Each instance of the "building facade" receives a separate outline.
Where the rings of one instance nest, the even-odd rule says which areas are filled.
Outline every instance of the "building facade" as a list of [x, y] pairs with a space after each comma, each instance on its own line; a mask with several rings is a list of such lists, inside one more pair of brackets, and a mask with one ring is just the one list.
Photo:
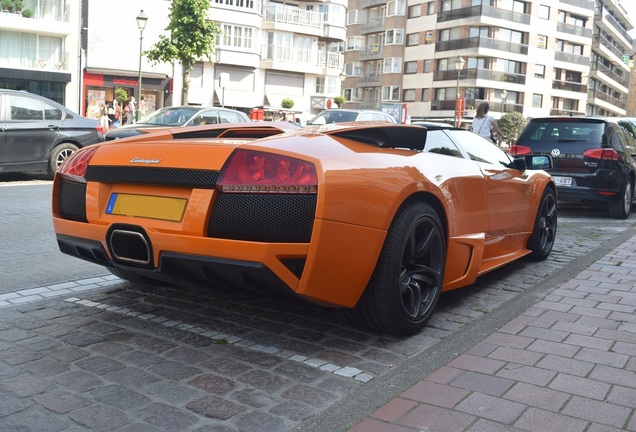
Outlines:
[[[630, 69], [624, 58], [632, 49], [632, 41], [627, 32], [634, 27], [617, 0], [473, 0], [409, 1], [405, 6], [398, 1], [350, 0], [347, 18], [349, 28], [345, 56], [345, 67], [348, 77], [345, 84], [347, 106], [379, 107], [384, 103], [404, 102], [411, 118], [438, 120], [453, 122], [458, 99], [463, 99], [464, 108], [460, 114], [470, 117], [481, 102], [489, 102], [491, 111], [496, 117], [515, 110], [526, 117], [562, 114], [585, 115], [626, 115], [626, 110]], [[456, 61], [460, 56], [463, 61], [463, 69], [457, 70]]]
[[[156, 43], [168, 24], [170, 0], [112, 0], [108, 2], [81, 0], [25, 0], [25, 8], [33, 13], [28, 17], [13, 10], [0, 12], [0, 86], [28, 90], [52, 98], [84, 114], [91, 102], [112, 102], [119, 87], [138, 99], [144, 95], [148, 110], [170, 105], [187, 104], [227, 106], [247, 111], [255, 107], [281, 107], [283, 99], [292, 99], [295, 112], [310, 114], [328, 107], [335, 96], [344, 95], [347, 108], [405, 109], [409, 118], [454, 121], [458, 98], [465, 102], [460, 116], [471, 118], [478, 104], [487, 100], [495, 117], [514, 111], [528, 117], [556, 114], [628, 115], [630, 68], [624, 56], [634, 53], [629, 32], [634, 26], [618, 0], [344, 0], [281, 2], [270, 0], [212, 0], [210, 14], [221, 30], [212, 59], [201, 59], [192, 70], [189, 100], [181, 101], [181, 72], [179, 64], [151, 64], [141, 53]], [[137, 27], [136, 18], [142, 8], [149, 18], [143, 32]], [[460, 56], [464, 66], [459, 71], [455, 65]], [[142, 91], [139, 95], [139, 70], [142, 77]]]

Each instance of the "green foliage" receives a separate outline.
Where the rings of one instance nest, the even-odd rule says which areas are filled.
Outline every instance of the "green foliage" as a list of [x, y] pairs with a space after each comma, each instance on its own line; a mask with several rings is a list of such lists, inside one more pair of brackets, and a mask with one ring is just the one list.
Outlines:
[[115, 92], [115, 96], [116, 100], [119, 105], [122, 105], [128, 100], [129, 96], [127, 92], [122, 88], [117, 88]]
[[282, 108], [289, 109], [290, 109], [294, 106], [294, 102], [292, 99], [288, 98], [284, 98], [281, 102], [281, 104]]
[[343, 106], [346, 101], [345, 97], [343, 96], [336, 96], [333, 101], [339, 109], [340, 108]]
[[21, 13], [23, 17], [28, 18], [29, 18], [33, 17], [33, 13], [34, 14], [32, 10], [27, 8], [28, 9], [23, 9]]
[[19, 10], [21, 10], [24, 6], [24, 1], [22, 0], [13, 0], [13, 5], [14, 11]]
[[14, 0], [0, 0], [0, 5], [10, 8], [14, 6]]
[[526, 125], [527, 121], [523, 116], [523, 115], [517, 112], [511, 112], [502, 116], [497, 122], [497, 124], [503, 133], [507, 140], [510, 145], [514, 144], [519, 135]]
[[220, 30], [216, 23], [208, 18], [208, 13], [210, 6], [210, 0], [173, 0], [169, 8], [169, 24], [165, 30], [169, 32], [169, 36], [160, 35], [159, 40], [152, 48], [144, 52], [147, 58], [155, 64], [161, 62], [170, 63], [177, 61], [181, 63], [183, 68], [183, 103], [186, 104], [190, 83], [190, 73], [195, 62], [202, 59], [212, 60], [212, 56], [216, 43], [216, 37], [220, 34]]

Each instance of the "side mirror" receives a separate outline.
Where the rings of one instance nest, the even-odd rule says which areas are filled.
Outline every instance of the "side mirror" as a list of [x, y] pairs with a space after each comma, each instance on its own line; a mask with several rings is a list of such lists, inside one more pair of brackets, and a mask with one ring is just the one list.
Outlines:
[[545, 155], [526, 155], [523, 159], [525, 160], [525, 164], [527, 169], [536, 170], [550, 170], [553, 166], [553, 161], [551, 156]]

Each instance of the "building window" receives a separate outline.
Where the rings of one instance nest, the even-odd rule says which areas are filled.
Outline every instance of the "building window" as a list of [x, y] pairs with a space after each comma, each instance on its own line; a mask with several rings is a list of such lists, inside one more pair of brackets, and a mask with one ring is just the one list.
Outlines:
[[404, 90], [403, 101], [406, 102], [414, 102], [415, 100], [415, 89], [406, 89]]
[[547, 36], [543, 35], [538, 35], [537, 38], [537, 47], [543, 49], [547, 49], [547, 44], [548, 46], [547, 39], [548, 41]]
[[362, 22], [360, 19], [360, 11], [356, 10], [352, 10], [347, 12], [347, 25], [349, 25], [358, 24]]
[[398, 57], [390, 57], [384, 59], [383, 68], [383, 73], [401, 73], [401, 70], [402, 58]]
[[430, 72], [431, 70], [431, 65], [432, 63], [430, 59], [428, 59], [423, 61], [423, 72]]
[[534, 107], [541, 108], [543, 104], [543, 95], [541, 94], [533, 94], [532, 99], [532, 106]]
[[539, 18], [547, 20], [551, 19], [550, 18], [550, 7], [546, 5], [540, 5], [539, 8]]
[[435, 10], [435, 3], [436, 2], [432, 1], [428, 3], [427, 4], [427, 15], [432, 15], [436, 13]]
[[254, 8], [254, 4], [253, 0], [215, 0], [216, 5], [221, 5], [233, 7], [240, 9], [252, 9]]
[[407, 46], [415, 46], [419, 45], [419, 33], [412, 33], [407, 35]]
[[221, 45], [227, 47], [248, 48], [248, 49], [252, 48], [253, 32], [253, 28], [224, 24], [222, 34], [222, 41]]
[[404, 73], [407, 74], [413, 74], [417, 72], [417, 61], [408, 61], [410, 62], [405, 62], [404, 67]]
[[426, 89], [422, 89], [422, 93], [421, 100], [422, 102], [426, 102], [429, 101], [429, 90], [427, 87]]
[[391, 29], [385, 31], [385, 45], [397, 44], [399, 45], [403, 44], [404, 29]]
[[382, 87], [382, 100], [385, 101], [399, 101], [400, 99], [400, 87], [398, 86], [386, 86]]
[[315, 92], [318, 94], [324, 94], [325, 92], [325, 78], [323, 77], [316, 77], [316, 81]]
[[363, 49], [364, 45], [364, 38], [361, 36], [353, 36], [355, 37], [351, 37], [347, 38], [347, 40], [346, 51], [361, 50]]
[[575, 44], [567, 41], [561, 40], [556, 41], [557, 50], [565, 53], [577, 55], [583, 55], [583, 45]]
[[535, 78], [545, 78], [545, 65], [542, 65], [539, 64], [535, 65], [535, 72], [534, 74]]
[[416, 4], [418, 5], [409, 6], [408, 11], [408, 18], [413, 18], [420, 17], [421, 15], [421, 4]]
[[386, 11], [387, 15], [385, 16], [404, 16], [405, 14], [405, 0], [393, 0], [395, 1], [391, 1], [387, 2], [387, 6]]

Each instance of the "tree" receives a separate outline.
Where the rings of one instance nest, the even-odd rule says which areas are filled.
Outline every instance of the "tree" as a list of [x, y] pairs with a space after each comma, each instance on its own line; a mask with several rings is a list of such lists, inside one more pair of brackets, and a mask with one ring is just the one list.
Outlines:
[[337, 96], [334, 98], [334, 102], [338, 108], [342, 108], [342, 107], [346, 101], [345, 97], [343, 96]]
[[147, 58], [154, 64], [161, 62], [171, 63], [178, 60], [182, 66], [183, 82], [182, 99], [183, 103], [187, 104], [190, 85], [190, 75], [194, 62], [204, 58], [211, 62], [216, 42], [216, 37], [220, 34], [220, 30], [216, 23], [208, 18], [208, 11], [210, 7], [210, 0], [173, 0], [169, 8], [169, 18], [170, 22], [166, 30], [170, 32], [170, 36], [160, 35], [160, 40], [149, 50], [144, 52]]
[[505, 136], [507, 140], [510, 145], [514, 144], [519, 135], [526, 125], [527, 121], [523, 116], [523, 115], [517, 112], [511, 112], [504, 115], [497, 121], [497, 124]]
[[281, 107], [286, 109], [290, 109], [294, 106], [294, 102], [292, 99], [288, 98], [284, 98], [281, 102]]

